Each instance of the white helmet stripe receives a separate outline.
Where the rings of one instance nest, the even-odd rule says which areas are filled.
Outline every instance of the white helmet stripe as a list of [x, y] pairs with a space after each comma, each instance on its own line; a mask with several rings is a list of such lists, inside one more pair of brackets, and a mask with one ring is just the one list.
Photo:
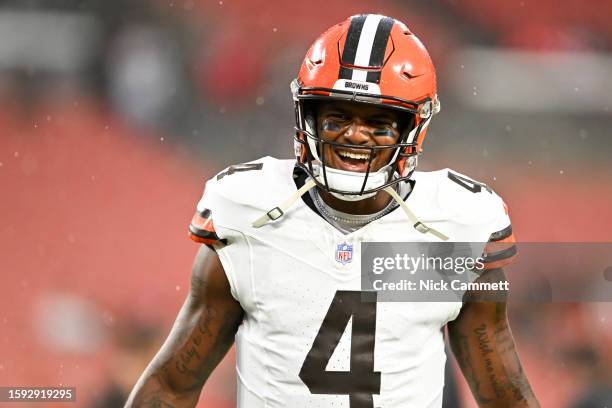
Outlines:
[[[383, 16], [379, 15], [373, 15], [369, 14], [366, 18], [360, 35], [354, 62], [354, 66], [367, 67], [370, 65], [370, 58], [372, 51], [375, 36], [380, 22]], [[367, 72], [354, 69], [353, 72], [352, 79], [355, 80], [365, 81], [366, 79]]]

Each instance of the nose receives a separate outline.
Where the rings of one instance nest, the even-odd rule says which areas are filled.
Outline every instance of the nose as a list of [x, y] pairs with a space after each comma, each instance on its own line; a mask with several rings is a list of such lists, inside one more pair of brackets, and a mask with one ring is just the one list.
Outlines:
[[359, 145], [363, 145], [368, 143], [372, 138], [373, 133], [371, 128], [363, 121], [357, 118], [353, 120], [353, 121], [346, 131], [344, 135], [345, 138], [349, 144]]

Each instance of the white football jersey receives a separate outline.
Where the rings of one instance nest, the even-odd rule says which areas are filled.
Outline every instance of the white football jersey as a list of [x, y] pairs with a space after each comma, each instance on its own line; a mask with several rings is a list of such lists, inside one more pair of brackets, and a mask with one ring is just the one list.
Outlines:
[[[361, 302], [360, 242], [426, 242], [439, 240], [434, 235], [417, 232], [400, 207], [347, 236], [335, 229], [301, 200], [294, 203], [281, 218], [256, 229], [251, 223], [284, 201], [296, 191], [293, 175], [295, 161], [266, 157], [254, 162], [230, 167], [208, 181], [190, 228], [192, 239], [215, 247], [227, 275], [233, 296], [246, 312], [236, 337], [237, 354], [238, 408], [330, 407], [373, 408], [441, 407], [444, 377], [445, 356], [443, 330], [446, 323], [456, 318], [462, 306], [461, 302]], [[405, 202], [421, 221], [450, 237], [450, 241], [475, 242], [511, 239], [510, 221], [502, 199], [485, 186], [445, 168], [439, 171], [414, 173], [415, 186]], [[352, 252], [337, 260], [338, 245], [352, 245]], [[496, 257], [494, 266], [501, 266], [505, 261]]]

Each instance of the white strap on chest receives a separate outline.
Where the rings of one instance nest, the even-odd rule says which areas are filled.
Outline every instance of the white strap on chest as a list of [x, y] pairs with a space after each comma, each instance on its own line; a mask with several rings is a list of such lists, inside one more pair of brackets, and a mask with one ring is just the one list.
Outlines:
[[[263, 215], [254, 221], [251, 225], [255, 228], [259, 228], [265, 225], [270, 221], [276, 220], [282, 217], [287, 210], [299, 199], [307, 192], [316, 185], [314, 179], [310, 179], [300, 188], [296, 191], [286, 200]], [[399, 205], [413, 224], [413, 227], [418, 231], [424, 234], [426, 233], [430, 233], [443, 241], [446, 241], [450, 238], [433, 228], [429, 227], [425, 224], [421, 222], [409, 208], [404, 201], [394, 189], [390, 186], [384, 189]]]
[[316, 185], [314, 179], [310, 179], [300, 188], [289, 197], [282, 203], [276, 207], [272, 209], [253, 222], [252, 225], [255, 228], [259, 228], [265, 225], [270, 221], [276, 220], [283, 216], [286, 211], [303, 195], [312, 188]]
[[430, 233], [443, 241], [447, 241], [449, 238], [445, 235], [433, 228], [429, 227], [425, 224], [421, 222], [409, 208], [403, 200], [392, 187], [387, 187], [383, 190], [386, 192], [395, 200], [405, 213], [409, 219], [413, 223], [413, 227], [419, 232], [424, 233]]

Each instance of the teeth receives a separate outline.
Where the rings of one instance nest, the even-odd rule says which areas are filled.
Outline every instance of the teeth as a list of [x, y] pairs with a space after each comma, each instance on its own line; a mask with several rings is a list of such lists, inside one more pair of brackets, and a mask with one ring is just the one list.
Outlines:
[[357, 153], [341, 150], [337, 150], [336, 152], [342, 157], [361, 160], [368, 160], [369, 158], [369, 154], [367, 153]]

